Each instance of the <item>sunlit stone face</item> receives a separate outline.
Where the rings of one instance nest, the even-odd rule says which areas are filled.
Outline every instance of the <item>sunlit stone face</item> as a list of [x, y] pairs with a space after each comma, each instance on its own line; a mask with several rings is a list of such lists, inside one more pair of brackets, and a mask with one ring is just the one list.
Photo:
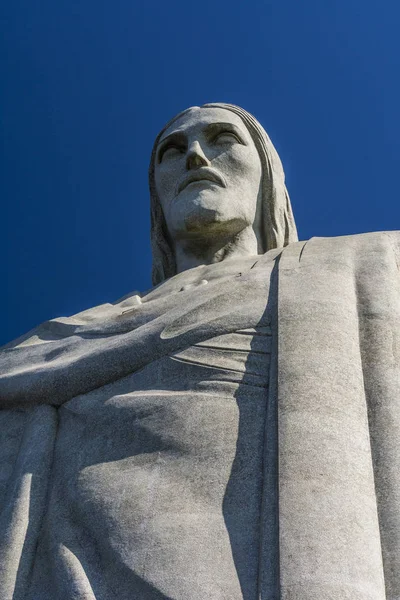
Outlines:
[[226, 234], [234, 236], [245, 228], [254, 224], [257, 219], [262, 172], [260, 159], [252, 138], [240, 117], [228, 110], [217, 108], [201, 108], [195, 107], [175, 121], [164, 133], [158, 144], [156, 156], [155, 177], [157, 193], [161, 203], [169, 233], [173, 240], [190, 237]]

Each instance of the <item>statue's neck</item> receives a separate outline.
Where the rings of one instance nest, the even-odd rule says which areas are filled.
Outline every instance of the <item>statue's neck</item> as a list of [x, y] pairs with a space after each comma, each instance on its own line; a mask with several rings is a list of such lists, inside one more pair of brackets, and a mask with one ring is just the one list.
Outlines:
[[224, 238], [219, 236], [196, 237], [181, 239], [175, 243], [175, 253], [177, 273], [202, 265], [213, 264], [218, 263], [226, 259], [238, 258], [249, 255], [253, 256], [262, 253], [262, 250], [253, 227], [247, 227], [234, 237]]

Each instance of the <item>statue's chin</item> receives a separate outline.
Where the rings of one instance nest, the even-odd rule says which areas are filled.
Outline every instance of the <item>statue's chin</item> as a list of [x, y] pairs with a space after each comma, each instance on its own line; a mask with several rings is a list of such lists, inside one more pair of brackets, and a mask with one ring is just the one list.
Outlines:
[[221, 223], [221, 216], [217, 210], [207, 209], [198, 207], [187, 215], [184, 221], [186, 231], [195, 233], [196, 232], [200, 232], [208, 230], [211, 228], [214, 229]]
[[219, 189], [217, 194], [216, 192], [208, 189], [194, 195], [188, 194], [186, 195], [182, 194], [175, 206], [171, 221], [176, 225], [174, 226], [176, 239], [188, 237], [209, 238], [213, 236], [223, 237], [235, 235], [249, 224], [239, 217], [237, 211], [232, 209], [232, 204], [231, 199], [225, 194], [225, 190]]
[[208, 214], [192, 215], [185, 220], [184, 226], [176, 236], [177, 239], [192, 239], [195, 243], [211, 245], [225, 244], [228, 241], [236, 236], [246, 226], [241, 219], [224, 219], [217, 211], [208, 211]]

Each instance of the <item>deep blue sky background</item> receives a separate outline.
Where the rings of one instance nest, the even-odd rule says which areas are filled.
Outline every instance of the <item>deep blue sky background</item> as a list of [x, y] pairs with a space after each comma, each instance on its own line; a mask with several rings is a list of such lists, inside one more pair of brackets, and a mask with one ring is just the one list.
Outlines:
[[188, 1], [86, 0], [5, 0], [1, 6], [1, 50], [0, 91], [2, 140], [1, 159], [0, 281], [4, 287], [0, 297], [0, 343], [4, 343], [47, 319], [76, 312], [150, 286], [150, 258], [147, 171], [153, 139], [165, 122], [179, 111], [191, 105], [221, 100], [241, 105], [256, 116], [267, 129], [282, 158], [301, 239], [400, 228], [400, 210], [398, 189], [400, 154], [400, 4], [398, 0], [336, 0]]

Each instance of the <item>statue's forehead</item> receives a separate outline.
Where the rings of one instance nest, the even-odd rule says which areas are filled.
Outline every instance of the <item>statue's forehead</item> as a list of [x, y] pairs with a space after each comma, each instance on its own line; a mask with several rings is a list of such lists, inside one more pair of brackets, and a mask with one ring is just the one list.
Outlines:
[[217, 107], [203, 108], [197, 107], [193, 107], [180, 116], [164, 131], [160, 141], [175, 131], [184, 131], [199, 127], [200, 128], [214, 122], [219, 122], [232, 123], [244, 131], [242, 132], [248, 132], [241, 118], [230, 110]]

